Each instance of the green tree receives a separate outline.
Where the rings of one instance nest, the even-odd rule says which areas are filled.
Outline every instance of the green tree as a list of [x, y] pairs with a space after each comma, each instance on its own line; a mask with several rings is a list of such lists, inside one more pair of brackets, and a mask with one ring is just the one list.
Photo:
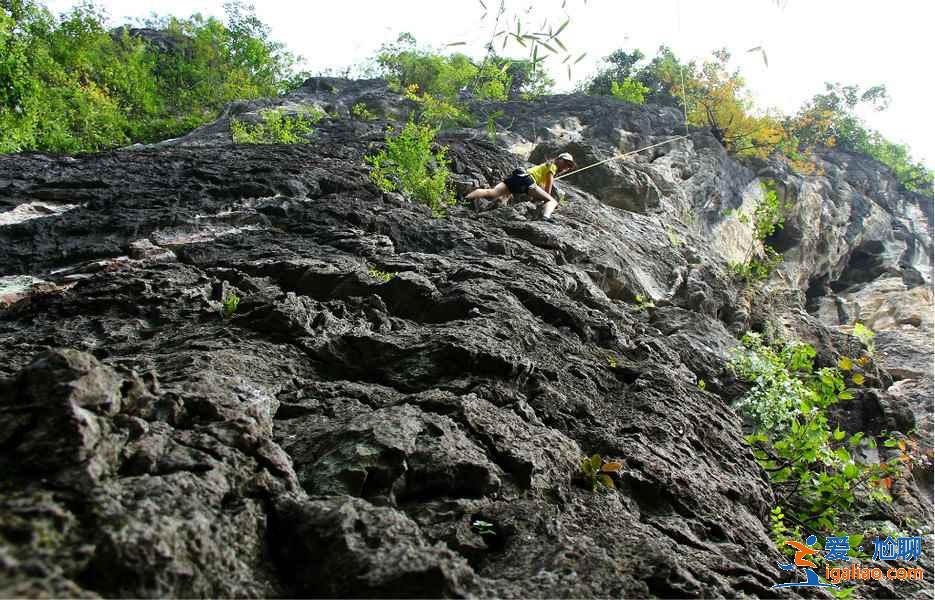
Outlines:
[[0, 152], [35, 150], [59, 152], [93, 151], [134, 142], [150, 142], [178, 135], [212, 119], [227, 101], [275, 95], [296, 84], [295, 58], [269, 37], [269, 30], [248, 7], [236, 3], [226, 5], [227, 21], [195, 15], [185, 20], [173, 17], [155, 18], [148, 23], [171, 41], [171, 49], [156, 48], [126, 28], [107, 30], [105, 13], [91, 3], [81, 4], [56, 18], [36, 0], [0, 0]]
[[395, 43], [383, 45], [376, 58], [377, 74], [385, 78], [397, 90], [410, 89], [414, 84], [420, 93], [429, 94], [438, 99], [457, 100], [461, 91], [469, 91], [479, 99], [506, 100], [511, 86], [508, 64], [489, 61], [477, 66], [467, 55], [456, 53], [444, 55], [419, 47], [414, 37], [407, 33], [402, 33]]
[[616, 81], [611, 82], [611, 96], [627, 102], [638, 104], [644, 104], [645, 98], [648, 88], [639, 82], [630, 78], [627, 78], [620, 82]]
[[800, 109], [797, 115], [789, 120], [787, 126], [802, 144], [834, 146], [839, 145], [847, 149], [856, 150], [867, 141], [868, 133], [854, 111], [861, 105], [869, 105], [878, 111], [885, 110], [890, 102], [885, 86], [877, 85], [862, 91], [858, 85], [844, 86], [837, 83], [825, 83], [826, 91], [816, 95]]
[[932, 194], [933, 172], [921, 163], [913, 160], [907, 147], [890, 141], [878, 132], [868, 128], [856, 114], [858, 107], [867, 105], [878, 111], [885, 110], [889, 104], [889, 98], [884, 85], [873, 86], [864, 90], [855, 85], [843, 86], [838, 83], [825, 83], [825, 93], [817, 94], [799, 110], [796, 115], [787, 119], [784, 124], [789, 133], [799, 145], [810, 147], [820, 145], [839, 148], [868, 155], [890, 168], [894, 175], [907, 189]]
[[673, 83], [685, 69], [694, 72], [694, 63], [683, 65], [669, 48], [663, 45], [659, 49], [657, 55], [651, 61], [645, 61], [646, 57], [639, 49], [629, 52], [620, 48], [604, 58], [604, 67], [584, 84], [579, 86], [579, 90], [592, 95], [612, 95], [614, 82], [632, 81], [637, 82], [647, 89], [644, 96], [646, 102], [667, 106], [681, 107], [682, 101], [673, 94]]
[[580, 91], [593, 95], [612, 95], [612, 83], [628, 79], [640, 72], [635, 69], [635, 65], [644, 59], [645, 55], [638, 49], [630, 53], [622, 49], [618, 49], [603, 59], [606, 66], [581, 86], [579, 86]]

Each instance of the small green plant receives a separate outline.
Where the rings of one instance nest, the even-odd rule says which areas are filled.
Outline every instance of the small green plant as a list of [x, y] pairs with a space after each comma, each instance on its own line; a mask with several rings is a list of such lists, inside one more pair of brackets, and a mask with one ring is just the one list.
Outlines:
[[[862, 446], [872, 448], [876, 446], [874, 439], [859, 432], [850, 436], [829, 424], [828, 409], [839, 401], [853, 399], [853, 393], [846, 388], [842, 367], [855, 368], [853, 360], [842, 360], [837, 367], [814, 368], [813, 360], [817, 354], [812, 346], [799, 342], [788, 343], [779, 348], [766, 345], [759, 334], [747, 333], [729, 365], [738, 377], [753, 384], [737, 407], [754, 422], [755, 431], [745, 439], [754, 449], [754, 458], [768, 474], [777, 495], [783, 499], [782, 512], [804, 527], [817, 532], [832, 532], [842, 529], [839, 522], [852, 516], [858, 503], [863, 500], [889, 502], [890, 498], [883, 480], [895, 476], [896, 468], [891, 464], [865, 464], [855, 459], [852, 453]], [[851, 372], [851, 380], [858, 386], [862, 380], [862, 374]]]
[[790, 531], [784, 523], [785, 516], [781, 506], [776, 506], [771, 510], [770, 517], [770, 537], [783, 554], [792, 554], [792, 548], [783, 543], [790, 538], [796, 538], [800, 537], [800, 531], [797, 526], [795, 531]]
[[611, 95], [615, 98], [628, 102], [638, 104], [644, 104], [649, 88], [644, 85], [635, 79], [627, 78], [621, 81], [611, 81]]
[[774, 181], [761, 182], [762, 197], [754, 208], [751, 216], [737, 209], [725, 210], [725, 216], [737, 218], [740, 223], [753, 225], [753, 234], [750, 246], [742, 262], [728, 262], [728, 269], [736, 278], [749, 284], [756, 284], [766, 280], [782, 262], [783, 255], [764, 241], [784, 226], [783, 211], [785, 207], [781, 205]]
[[618, 365], [618, 363], [616, 359], [616, 357], [608, 355], [606, 358], [610, 369], [616, 369]]
[[417, 84], [411, 84], [404, 93], [405, 98], [414, 102], [418, 107], [418, 122], [438, 128], [473, 125], [474, 120], [469, 111], [460, 103], [437, 97], [427, 93], [420, 93]]
[[858, 321], [854, 326], [853, 331], [853, 335], [859, 339], [864, 344], [867, 349], [868, 353], [872, 356], [875, 351], [874, 341], [875, 333]]
[[480, 519], [476, 519], [471, 524], [471, 529], [480, 536], [496, 536], [497, 534], [494, 524]]
[[386, 272], [379, 269], [375, 267], [371, 267], [368, 271], [369, 276], [374, 279], [378, 280], [382, 282], [386, 282], [399, 274], [396, 272]]
[[783, 206], [781, 208], [775, 181], [766, 181], [761, 183], [762, 197], [754, 209], [753, 217], [754, 231], [754, 237], [758, 240], [765, 240], [777, 230], [784, 227]]
[[497, 130], [497, 120], [503, 117], [504, 115], [503, 111], [497, 110], [488, 115], [486, 121], [485, 128], [488, 139], [492, 142], [496, 142]]
[[622, 467], [622, 463], [614, 462], [605, 462], [599, 454], [595, 454], [590, 457], [585, 457], [580, 460], [580, 473], [587, 485], [594, 491], [607, 491], [615, 489], [615, 485], [610, 475], [612, 473], [618, 473]]
[[686, 207], [679, 211], [679, 219], [683, 224], [688, 225], [692, 225], [696, 224], [697, 220], [697, 216], [691, 207]]
[[398, 133], [389, 133], [386, 138], [386, 148], [373, 155], [365, 157], [365, 161], [371, 166], [370, 179], [383, 191], [396, 191], [408, 194], [416, 201], [430, 207], [435, 216], [442, 216], [446, 208], [455, 202], [454, 196], [448, 188], [449, 171], [446, 163], [447, 146], [433, 152], [437, 131], [434, 127], [409, 121]]
[[377, 119], [376, 115], [368, 109], [367, 105], [362, 102], [357, 102], [359, 103], [354, 104], [351, 110], [351, 114], [356, 118], [367, 121]]
[[736, 278], [749, 284], [755, 284], [766, 280], [782, 262], [783, 256], [770, 246], [765, 244], [762, 247], [762, 256], [752, 256], [744, 262], [736, 262], [732, 261], [728, 262], [728, 269]]
[[650, 299], [646, 298], [640, 294], [637, 294], [633, 297], [636, 304], [636, 310], [641, 311], [650, 308], [654, 308], [655, 304]]
[[706, 388], [706, 383], [704, 379], [699, 378], [697, 382], [697, 386], [700, 390], [704, 391]]
[[287, 144], [308, 143], [307, 136], [314, 132], [313, 126], [319, 122], [325, 113], [315, 106], [304, 114], [291, 116], [278, 109], [260, 110], [261, 121], [257, 123], [251, 123], [237, 119], [232, 119], [230, 125], [233, 142], [239, 144]]
[[667, 228], [667, 236], [670, 243], [673, 248], [678, 248], [683, 244], [683, 240], [681, 238], [677, 233], [673, 227], [669, 226]]
[[855, 592], [856, 587], [849, 587], [851, 588], [829, 589], [832, 596], [837, 600], [850, 600], [853, 596]]
[[225, 318], [229, 318], [233, 316], [237, 309], [241, 299], [235, 292], [228, 291], [225, 295], [222, 301], [222, 316]]

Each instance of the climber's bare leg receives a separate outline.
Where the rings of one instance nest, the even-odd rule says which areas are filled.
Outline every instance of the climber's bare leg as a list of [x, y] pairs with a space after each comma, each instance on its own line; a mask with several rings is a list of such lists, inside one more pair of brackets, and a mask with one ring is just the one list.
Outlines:
[[557, 206], [558, 206], [558, 202], [554, 198], [538, 185], [535, 185], [530, 187], [527, 193], [530, 197], [545, 202], [543, 209], [542, 215], [544, 219], [549, 219]]
[[493, 188], [480, 188], [469, 193], [466, 198], [471, 200], [481, 198], [496, 198], [510, 194], [506, 183], [500, 182]]

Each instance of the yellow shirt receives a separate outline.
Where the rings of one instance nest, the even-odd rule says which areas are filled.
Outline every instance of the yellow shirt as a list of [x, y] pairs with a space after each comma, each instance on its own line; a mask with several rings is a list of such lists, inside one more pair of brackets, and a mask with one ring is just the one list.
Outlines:
[[547, 162], [535, 166], [527, 170], [527, 173], [534, 179], [535, 183], [541, 187], [544, 187], [546, 176], [550, 173], [554, 177], [557, 172], [557, 166], [552, 162]]

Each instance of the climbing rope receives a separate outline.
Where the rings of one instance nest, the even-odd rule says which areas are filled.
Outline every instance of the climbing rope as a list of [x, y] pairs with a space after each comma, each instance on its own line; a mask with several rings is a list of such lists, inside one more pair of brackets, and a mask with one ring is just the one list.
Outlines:
[[[687, 106], [687, 99], [684, 75], [684, 65], [680, 65], [679, 69], [682, 87], [683, 107], [683, 115], [685, 131], [685, 135], [676, 137], [632, 151], [618, 154], [607, 159], [602, 160], [554, 178], [558, 180], [602, 164], [634, 154], [675, 141], [690, 137], [688, 129]], [[676, 0], [677, 34], [679, 38], [681, 34], [681, 21], [680, 0]]]
[[561, 179], [602, 164], [644, 151], [656, 147], [689, 137], [688, 135], [682, 135], [635, 150], [618, 154], [609, 158], [596, 162], [562, 175], [555, 177], [556, 180]]
[[[687, 98], [684, 74], [684, 65], [679, 61], [679, 70], [681, 82], [683, 102], [683, 114], [685, 130], [685, 136], [689, 135], [688, 129], [687, 106]], [[676, 0], [677, 26], [677, 37], [681, 39], [681, 21], [680, 0]]]

